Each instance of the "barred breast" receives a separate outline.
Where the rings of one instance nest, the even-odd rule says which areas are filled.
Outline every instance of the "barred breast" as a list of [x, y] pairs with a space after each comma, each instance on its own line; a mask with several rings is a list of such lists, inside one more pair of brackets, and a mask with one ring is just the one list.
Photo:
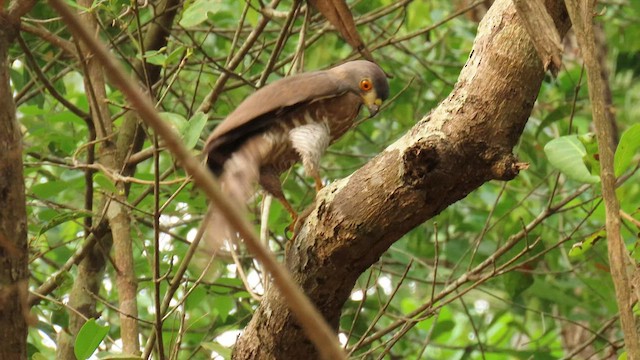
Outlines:
[[[349, 93], [339, 97], [328, 98], [312, 102], [302, 110], [293, 111], [282, 117], [276, 125], [262, 135], [272, 148], [269, 155], [261, 163], [263, 167], [269, 167], [276, 172], [280, 173], [286, 170], [298, 161], [305, 162], [305, 158], [317, 166], [327, 147], [338, 139], [354, 125], [354, 121], [360, 111], [361, 99], [357, 96]], [[307, 166], [304, 170], [308, 172]]]

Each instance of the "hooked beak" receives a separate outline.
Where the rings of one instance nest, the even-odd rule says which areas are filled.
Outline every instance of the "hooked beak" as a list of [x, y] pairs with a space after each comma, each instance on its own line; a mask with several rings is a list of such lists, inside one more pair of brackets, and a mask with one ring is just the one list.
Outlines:
[[378, 112], [382, 104], [382, 100], [380, 98], [376, 98], [373, 102], [370, 102], [366, 101], [368, 99], [365, 99], [365, 105], [366, 105], [369, 111], [370, 115], [370, 117], [374, 117]]
[[379, 106], [374, 104], [372, 104], [367, 106], [370, 114], [370, 117], [374, 117], [378, 112], [379, 110]]

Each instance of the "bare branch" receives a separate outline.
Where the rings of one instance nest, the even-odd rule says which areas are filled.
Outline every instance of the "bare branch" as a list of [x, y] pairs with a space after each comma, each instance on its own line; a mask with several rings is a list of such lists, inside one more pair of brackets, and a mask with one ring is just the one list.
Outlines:
[[286, 299], [308, 335], [327, 359], [341, 359], [345, 357], [335, 335], [326, 323], [318, 311], [295, 283], [289, 274], [260, 243], [253, 231], [251, 226], [236, 206], [222, 194], [216, 181], [208, 170], [194, 158], [182, 144], [181, 140], [165, 122], [160, 118], [153, 105], [140, 89], [132, 85], [128, 77], [103, 44], [94, 39], [90, 32], [71, 10], [60, 0], [49, 0], [50, 4], [58, 11], [72, 31], [94, 52], [96, 57], [110, 74], [113, 82], [125, 95], [135, 107], [142, 118], [164, 138], [166, 145], [178, 159], [186, 170], [194, 179], [195, 183], [203, 189], [209, 199], [214, 202], [225, 216], [229, 223], [233, 225], [244, 239], [249, 250], [262, 262], [272, 275], [277, 288], [281, 291], [281, 295]]
[[556, 76], [562, 64], [562, 54], [563, 48], [560, 36], [554, 24], [553, 20], [547, 11], [542, 0], [513, 0], [516, 9], [525, 28], [531, 37], [535, 46], [539, 56], [542, 60], [543, 64], [545, 70], [550, 70], [553, 75]]
[[[337, 327], [342, 307], [359, 275], [371, 266], [394, 242], [411, 229], [439, 213], [451, 204], [463, 198], [483, 183], [492, 179], [509, 180], [516, 176], [522, 165], [512, 154], [513, 147], [517, 142], [527, 121], [544, 77], [542, 63], [510, 0], [502, 0], [495, 3], [480, 25], [473, 49], [451, 94], [401, 138], [350, 176], [332, 183], [318, 194], [293, 244], [287, 247], [286, 259], [287, 265], [308, 294], [323, 312], [333, 326]], [[253, 318], [236, 344], [236, 352], [242, 354], [262, 354], [267, 357], [285, 357], [289, 354], [311, 354], [314, 350], [297, 332], [286, 307], [274, 291], [267, 291]], [[567, 31], [569, 25], [562, 1], [548, 1], [550, 13], [558, 25], [561, 35]], [[264, 349], [260, 343], [273, 343], [273, 349]], [[282, 329], [277, 335], [268, 333], [273, 328]], [[489, 258], [486, 266], [496, 259]]]
[[629, 265], [626, 247], [620, 233], [620, 206], [615, 190], [616, 178], [614, 172], [614, 153], [616, 146], [613, 141], [613, 123], [607, 120], [606, 110], [610, 104], [606, 102], [606, 85], [602, 67], [598, 59], [593, 26], [594, 3], [574, 0], [566, 0], [566, 4], [585, 64], [589, 87], [589, 95], [592, 108], [598, 144], [602, 185], [602, 195], [604, 200], [606, 213], [606, 225], [609, 261], [619, 309], [622, 328], [624, 335], [626, 351], [629, 359], [640, 359], [640, 340], [632, 307], [634, 302], [631, 281], [635, 276], [627, 272]]

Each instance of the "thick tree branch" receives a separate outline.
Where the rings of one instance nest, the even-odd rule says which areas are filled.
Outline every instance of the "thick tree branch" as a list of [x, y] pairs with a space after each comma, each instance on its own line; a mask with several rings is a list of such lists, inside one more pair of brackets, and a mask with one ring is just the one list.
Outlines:
[[[69, 301], [70, 305], [82, 310], [86, 317], [96, 317], [95, 308], [95, 298], [91, 295], [99, 292], [102, 276], [106, 263], [106, 257], [111, 247], [112, 237], [108, 233], [117, 234], [118, 243], [116, 251], [116, 259], [117, 275], [121, 305], [122, 336], [126, 345], [125, 352], [134, 353], [139, 351], [137, 323], [134, 317], [137, 313], [136, 298], [137, 294], [131, 258], [130, 220], [125, 206], [113, 205], [109, 213], [106, 209], [111, 203], [104, 202], [98, 214], [108, 214], [112, 217], [98, 219], [91, 236], [87, 238], [81, 250], [71, 260], [65, 263], [65, 267], [71, 267], [74, 263], [78, 263], [78, 274]], [[125, 166], [126, 156], [132, 151], [138, 151], [144, 141], [143, 132], [139, 127], [139, 120], [136, 114], [130, 113], [125, 119], [122, 126], [118, 128], [117, 143], [108, 142], [109, 149], [102, 149], [100, 163], [119, 174], [130, 175], [135, 172], [135, 164]], [[158, 3], [158, 17], [145, 30], [144, 49], [156, 50], [166, 45], [169, 30], [174, 20], [178, 5], [176, 0], [168, 0]], [[73, 358], [73, 338], [86, 319], [71, 313], [70, 318], [71, 337], [62, 331], [59, 337], [58, 356], [62, 358]], [[95, 125], [101, 132], [112, 131], [109, 113], [105, 102], [106, 94], [95, 96], [99, 99], [91, 104], [94, 109], [100, 109], [102, 122]], [[158, 66], [135, 61], [134, 72], [154, 84], [158, 79], [161, 72]], [[104, 81], [100, 82], [101, 86], [95, 81], [103, 74], [100, 66], [95, 61], [85, 67], [95, 73], [91, 77], [88, 73], [86, 77], [93, 80], [85, 87], [104, 90]], [[113, 195], [118, 201], [111, 204], [125, 202], [129, 187], [129, 183], [117, 183], [121, 191]], [[58, 285], [58, 281], [48, 281], [38, 289], [47, 292], [51, 291]], [[93, 21], [92, 14], [85, 14], [89, 22]], [[98, 237], [98, 246], [93, 246], [96, 241], [93, 235]], [[39, 297], [32, 297], [32, 302], [39, 301]], [[108, 135], [100, 134], [102, 138]], [[116, 206], [118, 211], [113, 211]]]
[[512, 0], [518, 13], [538, 52], [539, 57], [542, 59], [545, 70], [549, 70], [556, 76], [562, 64], [561, 58], [563, 49], [561, 38], [557, 30], [553, 25], [553, 21], [547, 12], [542, 0]]
[[17, 21], [28, 12], [35, 6], [37, 0], [20, 0], [18, 1], [13, 1], [11, 2], [7, 12], [9, 19], [10, 17], [13, 21]]
[[232, 201], [222, 194], [217, 182], [209, 170], [191, 155], [175, 132], [162, 120], [149, 99], [144, 95], [140, 89], [130, 83], [127, 75], [105, 46], [94, 38], [84, 23], [80, 21], [67, 5], [60, 0], [49, 0], [49, 2], [63, 18], [72, 32], [91, 49], [106, 71], [110, 73], [112, 81], [123, 93], [136, 109], [138, 113], [165, 141], [167, 146], [186, 170], [193, 178], [195, 183], [201, 187], [209, 199], [215, 203], [230, 224], [237, 229], [239, 234], [245, 239], [245, 244], [258, 260], [262, 262], [269, 271], [280, 293], [296, 315], [304, 325], [305, 332], [315, 343], [326, 359], [342, 359], [346, 357], [340, 347], [335, 336], [318, 311], [304, 295], [296, 284], [292, 281], [291, 276], [275, 259], [268, 249], [259, 243], [249, 223]]
[[9, 47], [17, 35], [17, 20], [10, 17], [0, 7], [0, 155], [0, 216], [0, 325], [0, 359], [27, 359], [26, 337], [29, 317], [27, 302], [29, 273], [28, 268], [27, 220], [22, 155], [22, 136], [16, 116], [16, 110], [10, 84]]
[[[405, 233], [464, 197], [484, 183], [492, 179], [511, 180], [523, 166], [511, 153], [521, 134], [530, 114], [544, 76], [543, 65], [510, 0], [500, 0], [495, 3], [481, 24], [472, 50], [453, 91], [442, 103], [399, 140], [349, 177], [335, 182], [319, 193], [295, 241], [288, 248], [285, 261], [295, 278], [333, 326], [337, 328], [342, 307], [360, 274], [376, 262], [389, 247]], [[290, 358], [313, 358], [314, 349], [298, 330], [298, 326], [283, 299], [269, 289], [236, 346], [234, 359]], [[563, 2], [547, 0], [546, 7], [561, 35], [567, 32], [569, 23]]]

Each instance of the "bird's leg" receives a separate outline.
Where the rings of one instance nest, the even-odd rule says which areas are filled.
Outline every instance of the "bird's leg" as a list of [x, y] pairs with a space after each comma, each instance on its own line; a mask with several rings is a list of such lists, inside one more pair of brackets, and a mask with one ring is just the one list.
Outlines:
[[302, 160], [306, 175], [312, 177], [314, 181], [316, 193], [323, 189], [324, 185], [322, 181], [320, 176], [319, 165], [319, 158], [307, 157], [303, 157]]
[[287, 226], [287, 230], [290, 232], [294, 232], [295, 227], [298, 220], [298, 215], [291, 205], [286, 199], [283, 194], [279, 196], [274, 195], [276, 198], [284, 207], [289, 214], [291, 218], [291, 222], [289, 226]]
[[324, 122], [314, 122], [309, 124], [303, 125], [295, 128], [290, 131], [290, 137], [293, 147], [299, 155], [306, 174], [314, 179], [316, 192], [320, 191], [324, 187], [319, 174], [320, 163], [320, 159], [322, 155], [326, 150], [331, 140], [330, 131], [328, 125]]
[[320, 190], [322, 190], [324, 186], [320, 177], [317, 171], [313, 174], [314, 181], [315, 183], [315, 188], [317, 194]]
[[312, 204], [303, 211], [300, 214], [296, 220], [291, 225], [289, 230], [292, 232], [292, 236], [290, 240], [289, 239], [289, 243], [293, 243], [297, 237], [298, 233], [299, 233], [303, 223], [315, 207], [315, 199], [313, 204]]
[[280, 202], [291, 217], [292, 221], [291, 225], [288, 227], [290, 231], [293, 229], [294, 225], [298, 218], [297, 212], [293, 209], [292, 205], [288, 202], [284, 195], [278, 174], [270, 169], [262, 169], [260, 173], [259, 183], [265, 190], [271, 194]]
[[283, 197], [276, 196], [276, 199], [279, 200], [291, 217], [292, 219], [292, 224], [288, 227], [292, 229], [293, 223], [294, 225], [298, 217], [298, 215], [289, 202], [282, 196]]

